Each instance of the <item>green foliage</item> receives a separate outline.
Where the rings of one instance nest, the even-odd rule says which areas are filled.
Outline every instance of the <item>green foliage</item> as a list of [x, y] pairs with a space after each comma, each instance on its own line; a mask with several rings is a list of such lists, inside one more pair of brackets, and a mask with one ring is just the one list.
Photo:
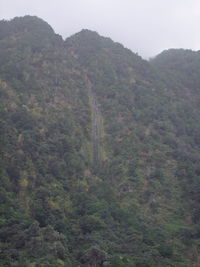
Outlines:
[[[37, 17], [26, 16], [9, 21], [0, 21], [0, 180], [1, 184], [0, 197], [0, 266], [73, 266], [148, 267], [186, 267], [198, 265], [200, 211], [199, 206], [200, 181], [199, 156], [200, 141], [199, 80], [199, 52], [183, 51], [167, 51], [160, 55], [149, 63], [121, 45], [88, 30], [84, 30], [63, 42], [61, 38], [55, 34], [49, 25]], [[92, 160], [94, 149], [101, 150], [99, 162]], [[98, 144], [93, 134], [97, 130]]]

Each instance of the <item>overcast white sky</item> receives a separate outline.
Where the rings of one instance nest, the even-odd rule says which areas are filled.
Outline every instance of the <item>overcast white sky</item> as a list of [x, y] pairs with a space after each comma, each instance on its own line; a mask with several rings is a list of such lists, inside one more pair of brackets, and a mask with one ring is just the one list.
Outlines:
[[60, 34], [65, 38], [85, 28], [96, 31], [103, 36], [109, 37], [136, 52], [145, 58], [151, 57], [159, 53], [163, 50], [169, 48], [187, 48], [195, 50], [200, 50], [200, 0], [0, 0], [0, 19], [10, 19], [16, 16], [31, 15], [35, 15], [45, 20], [52, 26], [56, 33]]

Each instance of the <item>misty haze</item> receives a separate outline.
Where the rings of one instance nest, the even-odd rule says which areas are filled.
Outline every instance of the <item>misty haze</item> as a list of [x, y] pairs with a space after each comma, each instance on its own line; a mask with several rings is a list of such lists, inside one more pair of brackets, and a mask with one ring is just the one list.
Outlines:
[[150, 0], [149, 1], [143, 0], [139, 1], [131, 0], [79, 0], [75, 1], [69, 0], [67, 1], [61, 0], [54, 2], [45, 0], [41, 1], [37, 0], [34, 1], [18, 0], [13, 1], [9, 0], [1, 0], [0, 19], [10, 19], [16, 16], [33, 15], [40, 17], [49, 23], [54, 28], [55, 32], [62, 35], [64, 39], [84, 29], [96, 31], [101, 35], [109, 37], [116, 41], [121, 43], [133, 51], [145, 58], [153, 57], [165, 49], [174, 48], [181, 48], [199, 50], [200, 40], [198, 29], [200, 22], [200, 2], [197, 0], [188, 1], [188, 0], [173, 0], [168, 1]]

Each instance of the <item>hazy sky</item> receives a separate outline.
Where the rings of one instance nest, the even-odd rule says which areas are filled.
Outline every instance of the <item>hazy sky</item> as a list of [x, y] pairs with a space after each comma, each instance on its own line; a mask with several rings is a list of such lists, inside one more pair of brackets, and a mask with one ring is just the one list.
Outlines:
[[85, 28], [97, 31], [101, 35], [112, 38], [113, 40], [121, 43], [135, 52], [146, 58], [151, 57], [159, 53], [163, 50], [169, 48], [187, 48], [195, 50], [200, 50], [200, 34], [199, 30], [200, 24], [200, 0], [0, 0], [0, 19], [10, 19], [16, 16], [31, 15], [36, 15], [48, 22], [52, 26], [56, 33], [60, 34], [65, 38]]

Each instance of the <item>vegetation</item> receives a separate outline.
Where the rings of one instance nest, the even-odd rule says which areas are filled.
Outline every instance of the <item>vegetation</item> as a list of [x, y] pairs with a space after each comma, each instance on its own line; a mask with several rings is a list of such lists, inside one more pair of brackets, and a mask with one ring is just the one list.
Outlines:
[[84, 30], [64, 41], [61, 37], [55, 34], [49, 25], [37, 17], [26, 16], [8, 21], [0, 21], [0, 179], [1, 183], [0, 196], [0, 266], [40, 267], [44, 266], [91, 267], [97, 266], [120, 267], [183, 267], [199, 266], [200, 232], [200, 210], [198, 205], [200, 198], [200, 117], [199, 104], [200, 96], [199, 65], [199, 53], [186, 50], [167, 50], [148, 63], [121, 45], [88, 30]]

